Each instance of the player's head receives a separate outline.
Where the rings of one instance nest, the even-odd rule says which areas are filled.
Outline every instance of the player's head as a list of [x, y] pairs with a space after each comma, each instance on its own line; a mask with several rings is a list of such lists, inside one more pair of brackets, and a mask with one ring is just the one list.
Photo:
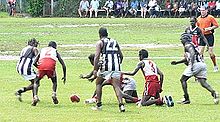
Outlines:
[[201, 13], [201, 16], [204, 17], [208, 14], [208, 8], [204, 6], [201, 6], [199, 9]]
[[185, 45], [187, 43], [191, 42], [192, 38], [192, 35], [187, 33], [184, 33], [182, 34], [180, 39], [182, 44]]
[[100, 38], [103, 37], [108, 37], [108, 33], [106, 28], [102, 27], [99, 29], [99, 34]]
[[52, 47], [56, 49], [57, 47], [57, 46], [56, 42], [52, 41], [50, 41], [48, 45], [48, 47]]
[[37, 47], [39, 43], [35, 38], [33, 38], [28, 41], [28, 45], [32, 46]]
[[148, 58], [148, 51], [144, 49], [141, 49], [139, 52], [139, 59], [141, 60], [145, 58]]
[[89, 60], [92, 65], [94, 65], [94, 60], [95, 54], [90, 54], [88, 57]]
[[193, 17], [190, 17], [190, 25], [194, 27], [196, 26], [197, 18], [195, 16], [191, 16]]

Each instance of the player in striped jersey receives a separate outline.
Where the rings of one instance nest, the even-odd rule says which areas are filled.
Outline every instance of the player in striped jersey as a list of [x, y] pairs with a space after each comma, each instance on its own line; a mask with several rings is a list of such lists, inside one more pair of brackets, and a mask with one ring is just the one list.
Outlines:
[[[159, 105], [163, 105], [163, 98], [160, 98], [160, 94], [162, 91], [163, 77], [164, 77], [162, 72], [160, 70], [152, 60], [148, 59], [148, 51], [144, 49], [141, 49], [139, 52], [139, 58], [140, 62], [138, 63], [136, 68], [131, 72], [123, 72], [124, 75], [129, 75], [133, 76], [141, 69], [142, 72], [145, 78], [145, 85], [143, 95], [141, 100], [139, 104], [138, 103], [139, 108], [141, 106], [148, 106], [154, 104]], [[158, 79], [158, 75], [160, 76]], [[173, 103], [171, 100], [172, 104], [174, 104]], [[155, 99], [150, 99], [153, 98]], [[170, 105], [172, 106], [174, 105]]]
[[56, 94], [57, 86], [57, 76], [55, 68], [56, 68], [56, 62], [59, 61], [62, 66], [63, 72], [63, 76], [62, 78], [64, 85], [66, 81], [66, 67], [64, 62], [57, 50], [56, 51], [57, 46], [56, 42], [52, 41], [50, 43], [49, 41], [48, 47], [42, 48], [40, 53], [36, 58], [34, 65], [36, 65], [38, 69], [38, 73], [36, 78], [34, 82], [34, 87], [33, 91], [34, 95], [33, 99], [32, 106], [36, 106], [37, 102], [38, 104], [39, 99], [37, 93], [38, 95], [38, 89], [40, 82], [40, 81], [45, 75], [49, 78], [50, 78], [53, 84], [52, 91], [53, 89], [52, 96], [53, 102], [54, 104], [58, 104], [57, 93]]
[[185, 53], [185, 58], [179, 61], [172, 61], [171, 64], [174, 65], [181, 63], [188, 62], [188, 66], [187, 67], [184, 71], [182, 76], [180, 80], [182, 85], [182, 87], [184, 94], [184, 98], [180, 101], [179, 101], [176, 103], [183, 104], [190, 104], [189, 93], [188, 95], [187, 86], [187, 80], [193, 76], [196, 77], [202, 86], [203, 87], [209, 91], [214, 98], [214, 103], [217, 104], [219, 103], [219, 97], [218, 93], [214, 90], [212, 88], [206, 81], [207, 79], [207, 69], [206, 65], [203, 61], [202, 57], [199, 53], [195, 48], [195, 47], [191, 42], [191, 36], [186, 34], [182, 34], [181, 37], [181, 42], [183, 45]]
[[24, 48], [22, 50], [20, 54], [20, 58], [18, 62], [16, 67], [17, 71], [25, 80], [28, 80], [32, 83], [29, 86], [23, 87], [18, 90], [15, 94], [20, 102], [22, 101], [21, 96], [22, 93], [33, 89], [34, 79], [36, 76], [36, 74], [32, 66], [33, 66], [33, 63], [35, 58], [38, 53], [38, 48], [37, 50], [38, 42], [34, 37], [33, 39], [32, 39], [28, 41], [28, 45]]
[[122, 78], [121, 71], [121, 65], [123, 58], [123, 56], [118, 43], [117, 41], [111, 38], [108, 38], [108, 36], [107, 29], [102, 27], [99, 30], [99, 35], [100, 39], [96, 44], [96, 51], [94, 61], [94, 68], [93, 73], [95, 77], [97, 76], [96, 80], [96, 84], [97, 102], [96, 107], [91, 108], [94, 110], [101, 110], [102, 106], [101, 100], [102, 92], [102, 83], [106, 80], [110, 80], [113, 87], [118, 100], [120, 113], [121, 112], [125, 112], [125, 108], [122, 99], [122, 93], [120, 92], [121, 76]]

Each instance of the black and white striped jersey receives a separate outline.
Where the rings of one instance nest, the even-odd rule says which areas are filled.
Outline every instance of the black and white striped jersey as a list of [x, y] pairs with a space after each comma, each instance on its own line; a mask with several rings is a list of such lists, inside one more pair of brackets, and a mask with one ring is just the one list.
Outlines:
[[100, 59], [101, 63], [100, 62], [101, 66], [101, 68], [100, 66], [101, 71], [121, 71], [121, 65], [120, 67], [121, 61], [121, 59], [119, 53], [119, 46], [116, 40], [109, 38], [104, 38], [101, 40], [103, 43], [103, 48], [101, 50], [101, 55]]
[[28, 45], [29, 46], [27, 46], [24, 48], [22, 50], [20, 54], [20, 58], [17, 64], [16, 68], [19, 74], [24, 75], [32, 75], [30, 74], [34, 72], [34, 71], [32, 67], [34, 60], [36, 56], [33, 50], [33, 47]]

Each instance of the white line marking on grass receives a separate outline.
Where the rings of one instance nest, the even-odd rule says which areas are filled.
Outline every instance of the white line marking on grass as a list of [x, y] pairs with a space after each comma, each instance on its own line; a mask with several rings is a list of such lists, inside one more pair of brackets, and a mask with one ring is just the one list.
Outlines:
[[108, 27], [113, 26], [126, 26], [129, 24], [74, 24], [72, 25], [44, 25], [36, 26], [32, 26], [30, 27], [37, 28], [57, 28], [55, 27], [62, 28], [70, 28], [85, 27], [95, 27], [104, 26]]

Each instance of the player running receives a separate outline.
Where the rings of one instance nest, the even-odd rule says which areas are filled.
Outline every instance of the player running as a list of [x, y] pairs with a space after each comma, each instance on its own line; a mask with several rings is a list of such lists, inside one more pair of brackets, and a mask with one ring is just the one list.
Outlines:
[[38, 89], [40, 81], [46, 74], [48, 78], [50, 78], [53, 84], [52, 90], [53, 88], [52, 96], [53, 102], [54, 104], [58, 104], [57, 93], [56, 94], [57, 86], [57, 76], [56, 71], [55, 69], [57, 60], [59, 61], [62, 66], [63, 72], [63, 78], [62, 78], [64, 85], [66, 81], [66, 67], [64, 62], [57, 50], [56, 51], [57, 46], [56, 42], [52, 41], [50, 43], [49, 41], [48, 47], [43, 48], [38, 56], [37, 56], [34, 64], [37, 66], [38, 70], [38, 74], [35, 80], [34, 85], [34, 95], [33, 99], [32, 106], [36, 106], [39, 100], [38, 95]]
[[18, 62], [16, 67], [17, 71], [25, 80], [28, 80], [32, 83], [29, 86], [23, 87], [18, 90], [15, 94], [20, 102], [22, 102], [21, 95], [23, 93], [30, 90], [33, 90], [34, 78], [36, 78], [36, 74], [32, 66], [36, 56], [37, 56], [38, 52], [37, 45], [38, 47], [39, 42], [34, 38], [28, 41], [28, 45], [24, 48], [22, 50], [20, 54], [20, 58]]
[[185, 53], [185, 58], [179, 61], [172, 61], [171, 64], [174, 65], [181, 63], [187, 63], [188, 65], [186, 69], [184, 71], [182, 76], [180, 80], [182, 85], [182, 87], [184, 94], [184, 98], [180, 101], [176, 103], [183, 104], [190, 104], [189, 93], [188, 95], [187, 86], [187, 80], [193, 76], [197, 78], [198, 81], [202, 86], [204, 88], [210, 92], [214, 99], [214, 103], [217, 104], [219, 103], [219, 94], [214, 90], [212, 88], [206, 81], [207, 79], [207, 69], [206, 65], [203, 60], [201, 55], [200, 54], [195, 48], [194, 44], [191, 43], [191, 35], [185, 33], [181, 35], [181, 42], [183, 45]]

